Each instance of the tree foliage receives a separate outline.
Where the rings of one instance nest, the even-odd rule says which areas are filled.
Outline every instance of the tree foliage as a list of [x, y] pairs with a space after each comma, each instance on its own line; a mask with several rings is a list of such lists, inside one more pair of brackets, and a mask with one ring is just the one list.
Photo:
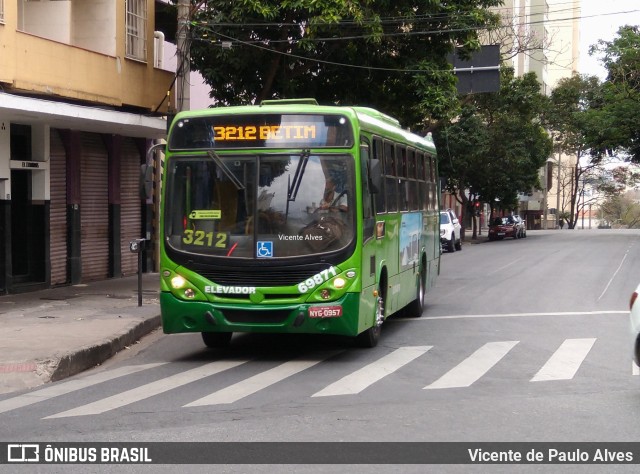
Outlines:
[[626, 191], [628, 192], [607, 197], [600, 205], [600, 210], [601, 218], [617, 227], [621, 226], [628, 228], [640, 228], [640, 204], [638, 201], [638, 193], [633, 191]]
[[441, 124], [434, 134], [439, 153], [440, 174], [446, 178], [446, 189], [457, 196], [462, 203], [466, 202], [465, 190], [470, 190], [472, 196], [490, 204], [492, 208], [517, 209], [519, 192], [527, 192], [539, 185], [538, 173], [553, 149], [551, 140], [541, 125], [540, 117], [545, 107], [546, 101], [534, 72], [516, 78], [512, 68], [501, 68], [501, 87], [498, 93], [477, 94], [466, 101], [458, 118]]
[[456, 46], [464, 53], [479, 48], [478, 31], [498, 24], [498, 17], [486, 8], [502, 4], [501, 0], [453, 0], [445, 2], [429, 0], [367, 0], [356, 2], [349, 0], [209, 0], [200, 2], [192, 18], [191, 66], [202, 74], [216, 102], [223, 105], [249, 104], [272, 98], [315, 97], [320, 103], [350, 105], [354, 104], [374, 107], [398, 118], [404, 126], [424, 131], [436, 120], [456, 115], [459, 109], [454, 77], [445, 56]]
[[607, 77], [602, 90], [601, 105], [598, 111], [593, 110], [589, 117], [592, 124], [589, 137], [592, 147], [593, 154], [599, 156], [621, 152], [627, 154], [630, 160], [640, 163], [640, 86], [640, 26], [624, 26], [618, 30], [616, 38], [609, 42], [601, 40], [590, 48], [590, 54], [599, 55], [608, 73]]

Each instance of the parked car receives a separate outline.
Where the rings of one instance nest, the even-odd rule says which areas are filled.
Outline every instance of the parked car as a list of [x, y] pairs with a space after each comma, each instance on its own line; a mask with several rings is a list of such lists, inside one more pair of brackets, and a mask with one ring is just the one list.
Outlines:
[[454, 252], [456, 250], [462, 250], [461, 239], [461, 226], [457, 217], [454, 211], [448, 208], [446, 211], [440, 211], [440, 236], [441, 248], [445, 249], [450, 252]]
[[632, 353], [633, 359], [636, 365], [640, 366], [640, 298], [637, 297], [640, 295], [640, 284], [632, 294], [630, 300], [630, 322], [632, 338]]
[[518, 228], [514, 220], [507, 217], [495, 217], [490, 223], [488, 236], [489, 240], [501, 240], [507, 237], [511, 237], [515, 239], [519, 238]]
[[519, 216], [520, 215], [514, 215], [510, 217], [512, 217], [516, 224], [518, 229], [519, 238], [526, 238], [526, 221]]

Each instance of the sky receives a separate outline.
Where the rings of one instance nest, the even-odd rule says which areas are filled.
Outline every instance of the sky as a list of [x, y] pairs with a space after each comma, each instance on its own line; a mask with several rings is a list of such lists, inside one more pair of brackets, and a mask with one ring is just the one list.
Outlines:
[[611, 41], [616, 35], [618, 28], [625, 25], [640, 25], [640, 0], [582, 0], [581, 5], [582, 9], [580, 31], [580, 55], [579, 72], [585, 74], [596, 75], [602, 79], [606, 78], [606, 72], [597, 59], [588, 55], [589, 46], [595, 44], [599, 40]]

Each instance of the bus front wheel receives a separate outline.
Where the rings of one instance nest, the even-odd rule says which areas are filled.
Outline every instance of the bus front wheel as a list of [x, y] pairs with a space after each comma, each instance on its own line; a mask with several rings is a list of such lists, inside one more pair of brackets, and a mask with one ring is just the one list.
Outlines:
[[366, 330], [356, 336], [356, 343], [359, 347], [368, 348], [376, 347], [380, 338], [382, 321], [384, 321], [385, 307], [385, 302], [383, 294], [379, 293], [377, 300], [377, 306], [374, 324]]
[[224, 348], [228, 346], [230, 342], [232, 336], [232, 332], [202, 332], [202, 338], [205, 345], [210, 348]]

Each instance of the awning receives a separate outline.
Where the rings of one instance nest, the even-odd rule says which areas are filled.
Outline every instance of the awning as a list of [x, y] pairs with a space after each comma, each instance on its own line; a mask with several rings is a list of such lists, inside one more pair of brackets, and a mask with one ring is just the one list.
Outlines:
[[49, 124], [51, 127], [99, 133], [116, 134], [124, 136], [157, 139], [166, 137], [166, 119], [138, 114], [108, 110], [96, 107], [84, 106], [16, 95], [0, 92], [0, 119], [16, 123], [26, 124]]

